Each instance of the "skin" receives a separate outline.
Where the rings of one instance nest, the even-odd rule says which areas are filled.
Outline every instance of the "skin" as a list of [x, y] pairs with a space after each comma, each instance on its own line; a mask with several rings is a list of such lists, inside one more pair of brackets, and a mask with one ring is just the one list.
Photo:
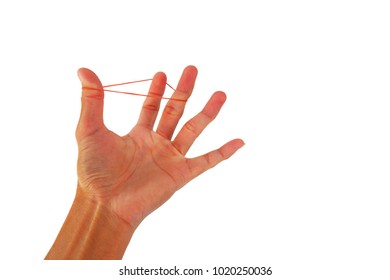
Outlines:
[[[212, 151], [194, 158], [185, 158], [186, 154], [195, 140], [212, 120], [217, 116], [226, 99], [225, 93], [218, 91], [213, 94], [201, 112], [186, 123], [173, 140], [172, 136], [183, 113], [186, 102], [169, 100], [165, 107], [157, 127], [154, 132], [155, 124], [166, 82], [166, 75], [159, 71], [154, 77], [136, 125], [127, 135], [121, 137], [106, 128], [103, 122], [103, 110], [104, 92], [99, 78], [90, 70], [83, 68], [77, 72], [83, 87], [81, 116], [76, 131], [79, 155], [78, 160], [78, 183], [75, 199], [67, 217], [46, 259], [121, 259], [135, 230], [144, 218], [164, 203], [178, 190], [194, 178], [233, 155], [245, 143], [240, 139], [235, 139]], [[187, 99], [191, 96], [197, 75], [197, 69], [193, 66], [188, 66], [184, 70], [175, 92], [171, 98]]]

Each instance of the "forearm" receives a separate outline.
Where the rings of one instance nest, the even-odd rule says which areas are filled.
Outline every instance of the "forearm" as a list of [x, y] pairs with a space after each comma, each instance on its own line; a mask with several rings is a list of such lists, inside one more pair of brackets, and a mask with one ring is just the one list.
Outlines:
[[53, 245], [49, 251], [45, 259], [120, 259], [122, 258], [135, 229], [111, 212], [105, 207], [89, 198], [78, 188], [73, 204], [65, 221]]

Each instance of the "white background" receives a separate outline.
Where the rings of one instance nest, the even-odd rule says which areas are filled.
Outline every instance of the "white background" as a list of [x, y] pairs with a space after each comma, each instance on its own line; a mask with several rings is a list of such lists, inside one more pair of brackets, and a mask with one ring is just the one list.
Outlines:
[[[390, 22], [388, 1], [300, 1], [2, 1], [0, 5], [0, 93], [1, 144], [0, 149], [1, 179], [1, 272], [16, 279], [44, 277], [55, 279], [82, 279], [125, 279], [117, 274], [122, 266], [165, 267], [177, 266], [210, 269], [214, 266], [271, 266], [274, 274], [269, 279], [390, 279], [389, 205], [390, 139]], [[218, 147], [232, 138], [242, 137], [247, 145], [230, 159], [191, 182], [162, 207], [149, 216], [137, 230], [122, 261], [106, 262], [46, 262], [42, 261], [63, 223], [75, 193], [77, 148], [74, 133], [80, 111], [80, 84], [75, 71], [80, 67], [88, 67], [96, 72], [104, 84], [151, 78], [156, 71], [165, 71], [169, 84], [176, 85], [184, 66], [194, 64], [199, 70], [197, 85], [183, 118], [183, 122], [199, 111], [214, 91], [223, 89], [228, 95], [227, 103], [216, 120], [197, 141], [190, 153], [192, 157]], [[107, 93], [104, 113], [107, 126], [121, 135], [135, 124], [143, 98]], [[203, 276], [198, 279], [232, 279], [237, 277]]]

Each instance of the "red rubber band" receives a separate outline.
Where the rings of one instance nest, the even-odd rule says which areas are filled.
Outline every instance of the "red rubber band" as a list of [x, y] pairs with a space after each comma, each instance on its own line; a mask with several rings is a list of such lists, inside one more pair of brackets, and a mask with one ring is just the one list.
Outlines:
[[[103, 86], [103, 91], [108, 92], [119, 93], [132, 95], [136, 96], [140, 96], [156, 98], [164, 99], [169, 100], [177, 101], [181, 102], [185, 102], [188, 100], [184, 99], [172, 98], [160, 96], [156, 96], [145, 94], [136, 93], [107, 89], [105, 88], [111, 87], [124, 85], [129, 84], [143, 82], [150, 81], [153, 79], [145, 79], [143, 80], [139, 80], [127, 82], [122, 83], [114, 84]], [[97, 88], [86, 87], [82, 87], [82, 89], [95, 90], [101, 90]], [[173, 90], [175, 91], [177, 90], [167, 83], [165, 84]]]

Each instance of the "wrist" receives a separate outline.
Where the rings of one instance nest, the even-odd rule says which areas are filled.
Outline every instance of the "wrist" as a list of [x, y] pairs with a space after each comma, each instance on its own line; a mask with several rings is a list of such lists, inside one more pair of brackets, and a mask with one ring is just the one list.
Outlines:
[[102, 203], [92, 199], [80, 188], [78, 188], [73, 204], [56, 240], [45, 259], [121, 259], [127, 247], [135, 228], [112, 212]]

